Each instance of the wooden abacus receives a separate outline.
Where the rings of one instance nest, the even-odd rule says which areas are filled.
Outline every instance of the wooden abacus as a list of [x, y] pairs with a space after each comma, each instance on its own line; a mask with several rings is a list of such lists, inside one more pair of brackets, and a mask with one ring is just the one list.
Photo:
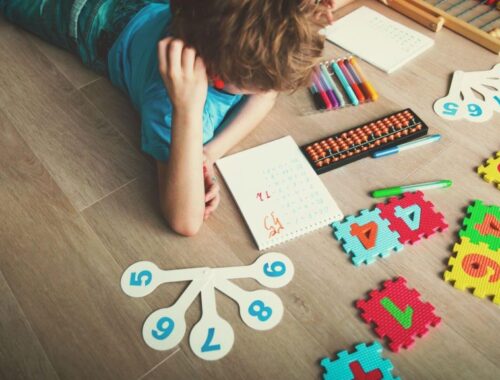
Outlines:
[[444, 26], [499, 55], [500, 53], [500, 4], [499, 0], [379, 0], [385, 4], [430, 29], [437, 32]]
[[345, 165], [368, 156], [374, 152], [407, 142], [427, 134], [428, 126], [410, 109], [406, 109], [372, 121], [351, 129], [302, 146], [301, 150], [316, 173], [320, 174]]

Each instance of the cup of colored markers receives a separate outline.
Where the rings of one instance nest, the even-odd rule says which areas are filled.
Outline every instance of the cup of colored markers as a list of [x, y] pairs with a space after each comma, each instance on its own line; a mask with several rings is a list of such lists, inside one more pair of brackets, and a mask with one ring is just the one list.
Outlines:
[[316, 109], [321, 111], [326, 110], [333, 110], [352, 105], [356, 106], [368, 102], [377, 100], [379, 96], [371, 83], [367, 80], [358, 63], [355, 57], [348, 57], [322, 62], [313, 70], [312, 83], [309, 89]]

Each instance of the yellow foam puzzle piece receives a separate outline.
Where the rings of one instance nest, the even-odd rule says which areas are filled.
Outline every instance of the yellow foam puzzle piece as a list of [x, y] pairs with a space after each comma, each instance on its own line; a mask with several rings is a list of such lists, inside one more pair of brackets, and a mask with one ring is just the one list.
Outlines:
[[474, 296], [481, 298], [492, 296], [494, 304], [500, 304], [500, 248], [495, 251], [490, 249], [486, 243], [472, 244], [469, 239], [464, 237], [460, 243], [455, 244], [453, 251], [456, 252], [456, 256], [449, 259], [448, 265], [453, 267], [444, 273], [444, 277], [445, 281], [454, 282], [454, 287], [461, 290], [469, 289], [473, 289]]
[[499, 190], [500, 188], [500, 151], [497, 152], [495, 157], [488, 159], [486, 165], [481, 165], [478, 169], [478, 174], [480, 174], [486, 182], [490, 183], [494, 183]]

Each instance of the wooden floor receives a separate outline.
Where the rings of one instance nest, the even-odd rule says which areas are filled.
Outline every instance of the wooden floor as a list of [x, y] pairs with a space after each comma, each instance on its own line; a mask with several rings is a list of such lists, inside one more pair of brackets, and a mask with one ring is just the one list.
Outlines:
[[[151, 311], [170, 305], [187, 284], [164, 285], [144, 299], [133, 299], [122, 293], [118, 284], [124, 268], [139, 260], [151, 260], [164, 269], [200, 266], [228, 266], [250, 264], [260, 255], [233, 201], [224, 187], [221, 207], [196, 238], [180, 238], [169, 231], [159, 215], [153, 162], [139, 151], [139, 119], [126, 99], [105, 80], [82, 67], [75, 58], [44, 43], [0, 19], [0, 379], [317, 379], [322, 375], [319, 359], [358, 343], [379, 340], [360, 318], [352, 303], [387, 279], [401, 274], [433, 304], [444, 322], [411, 350], [395, 354], [386, 352], [395, 365], [395, 373], [405, 379], [498, 379], [500, 371], [500, 311], [491, 301], [478, 299], [443, 282], [442, 276], [466, 206], [474, 199], [500, 205], [500, 191], [479, 179], [474, 169], [500, 148], [500, 114], [490, 122], [478, 125], [463, 122], [446, 123], [432, 112], [432, 102], [446, 93], [452, 71], [459, 69], [466, 71], [486, 70], [499, 61], [498, 57], [446, 30], [434, 35], [374, 1], [360, 1], [437, 39], [435, 47], [397, 72], [389, 76], [364, 63], [363, 67], [381, 94], [379, 102], [335, 112], [299, 118], [293, 99], [284, 95], [266, 120], [235, 152], [291, 133], [299, 145], [409, 106], [429, 124], [432, 132], [444, 134], [443, 142], [378, 161], [366, 159], [321, 176], [346, 215], [374, 204], [367, 191], [380, 187], [446, 178], [455, 181], [452, 189], [427, 193], [451, 225], [447, 232], [368, 267], [354, 268], [327, 228], [279, 247], [295, 264], [296, 276], [288, 286], [277, 291], [286, 308], [282, 323], [269, 332], [255, 332], [242, 323], [235, 304], [224, 296], [217, 296], [219, 313], [233, 325], [236, 340], [232, 352], [219, 362], [206, 362], [196, 358], [189, 348], [187, 335], [178, 348], [165, 352], [152, 351], [142, 342], [141, 325]], [[188, 330], [199, 317], [199, 301], [188, 310]], [[324, 56], [337, 57], [344, 52], [329, 45]], [[254, 281], [242, 282], [246, 288], [258, 288]], [[352, 5], [338, 13], [342, 15], [357, 5]]]

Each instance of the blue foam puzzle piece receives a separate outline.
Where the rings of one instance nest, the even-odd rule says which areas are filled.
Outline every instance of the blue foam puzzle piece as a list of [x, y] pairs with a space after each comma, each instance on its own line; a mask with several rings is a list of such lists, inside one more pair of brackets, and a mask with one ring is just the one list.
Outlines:
[[420, 227], [421, 211], [421, 207], [417, 204], [404, 208], [400, 206], [396, 206], [394, 210], [394, 214], [405, 222], [412, 231], [416, 231]]
[[400, 378], [392, 376], [393, 365], [391, 361], [382, 357], [382, 346], [377, 341], [368, 346], [364, 343], [355, 346], [355, 352], [342, 351], [337, 354], [337, 359], [332, 361], [328, 358], [321, 359], [321, 364], [325, 369], [323, 376], [323, 380], [354, 380], [354, 375], [351, 369], [351, 364], [358, 362], [363, 372], [367, 373], [378, 370], [381, 375], [380, 380], [400, 380]]
[[[372, 263], [379, 257], [387, 257], [393, 250], [397, 252], [403, 250], [403, 245], [399, 241], [399, 235], [396, 231], [392, 231], [389, 227], [389, 221], [385, 220], [380, 217], [380, 210], [376, 208], [372, 210], [365, 209], [360, 211], [360, 215], [356, 216], [351, 215], [345, 218], [344, 221], [333, 223], [334, 235], [337, 239], [343, 242], [343, 249], [348, 254], [352, 254], [351, 259], [354, 265], [358, 266], [364, 263], [368, 264]], [[378, 225], [378, 229], [375, 244], [372, 248], [366, 249], [358, 237], [351, 235], [351, 225], [356, 224], [362, 226], [374, 221]]]

